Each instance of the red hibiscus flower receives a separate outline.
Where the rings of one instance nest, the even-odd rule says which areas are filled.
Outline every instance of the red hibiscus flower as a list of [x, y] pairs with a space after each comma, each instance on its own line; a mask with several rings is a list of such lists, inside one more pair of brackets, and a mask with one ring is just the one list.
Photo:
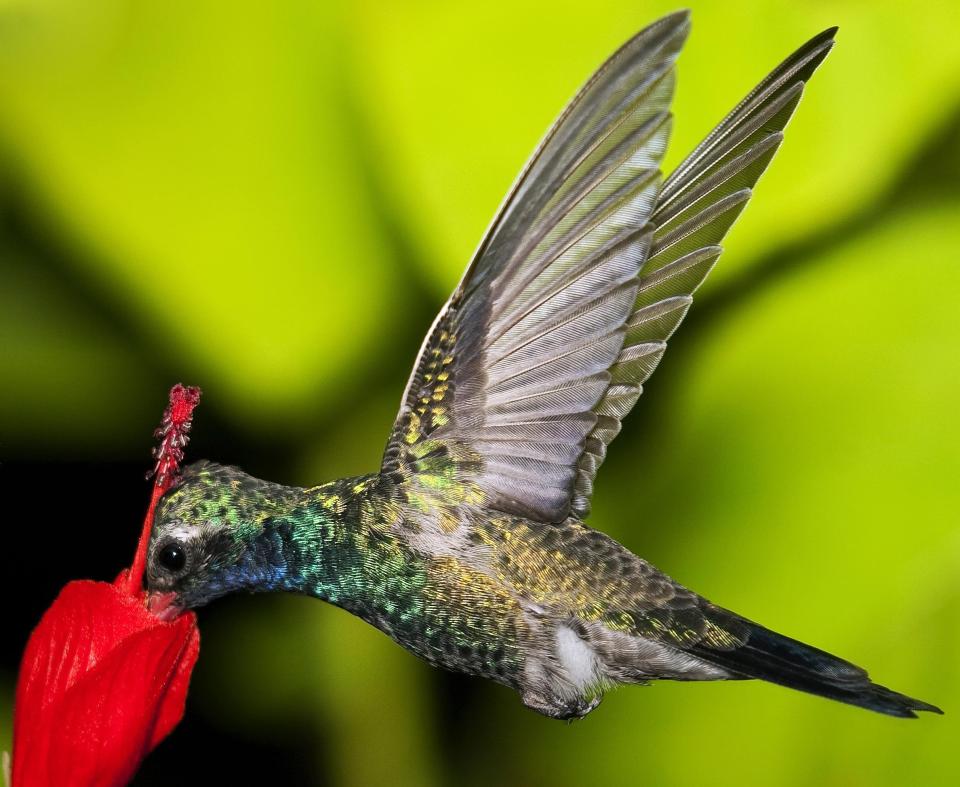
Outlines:
[[147, 548], [155, 507], [161, 495], [173, 484], [201, 391], [177, 384], [170, 392], [170, 402], [156, 436], [162, 441], [155, 452], [154, 488], [132, 567], [122, 572], [113, 584], [80, 579], [67, 584], [31, 634], [21, 664], [15, 700], [12, 787], [108, 787], [127, 784], [144, 758], [182, 719], [190, 675], [199, 653], [199, 635], [194, 614], [189, 612], [167, 622], [148, 610], [142, 584]]

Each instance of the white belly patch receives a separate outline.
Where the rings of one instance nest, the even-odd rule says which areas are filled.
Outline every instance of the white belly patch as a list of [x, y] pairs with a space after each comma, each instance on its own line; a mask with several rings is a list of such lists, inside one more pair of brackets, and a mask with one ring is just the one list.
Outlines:
[[595, 652], [576, 632], [565, 626], [558, 626], [556, 632], [557, 656], [567, 679], [576, 689], [583, 690], [594, 685], [597, 679], [596, 669], [597, 665]]

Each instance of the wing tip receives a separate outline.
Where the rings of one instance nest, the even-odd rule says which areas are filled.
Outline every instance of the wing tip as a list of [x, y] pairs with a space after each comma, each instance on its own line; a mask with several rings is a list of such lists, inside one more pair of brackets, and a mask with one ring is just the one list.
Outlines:
[[657, 19], [637, 32], [624, 46], [624, 49], [637, 42], [645, 42], [649, 39], [662, 35], [665, 40], [676, 38], [680, 40], [675, 44], [678, 50], [689, 34], [691, 25], [691, 9], [680, 9]]
[[690, 22], [692, 12], [690, 8], [682, 8], [675, 11], [665, 14], [643, 28], [647, 30], [663, 26], [670, 26], [679, 27]]
[[824, 30], [807, 41], [798, 51], [798, 53], [812, 53], [811, 60], [813, 64], [813, 71], [819, 66], [832, 49], [836, 42], [835, 37], [840, 27], [835, 25]]
[[834, 25], [827, 28], [819, 34], [818, 38], [821, 38], [825, 40], [833, 40], [839, 30], [839, 25]]

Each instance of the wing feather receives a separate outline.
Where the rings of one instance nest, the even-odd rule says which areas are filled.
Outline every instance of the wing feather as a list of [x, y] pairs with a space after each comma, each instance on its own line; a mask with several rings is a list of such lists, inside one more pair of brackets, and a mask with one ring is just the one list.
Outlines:
[[654, 231], [650, 254], [643, 267], [633, 312], [626, 322], [625, 342], [620, 355], [611, 368], [611, 387], [594, 409], [600, 418], [588, 437], [580, 463], [570, 512], [581, 518], [588, 516], [595, 475], [606, 454], [606, 448], [620, 430], [620, 423], [642, 393], [642, 386], [656, 368], [670, 338], [689, 308], [693, 295], [720, 256], [722, 240], [751, 197], [753, 188], [781, 144], [785, 127], [800, 100], [806, 82], [831, 49], [835, 27], [813, 38], [777, 67], [702, 141], [665, 181], [651, 219]]
[[441, 440], [455, 457], [470, 456], [471, 477], [457, 479], [477, 486], [486, 505], [542, 521], [559, 521], [569, 514], [570, 491], [587, 434], [598, 419], [592, 411], [609, 387], [610, 369], [622, 349], [626, 322], [635, 304], [639, 270], [649, 253], [653, 234], [649, 222], [661, 185], [659, 166], [669, 136], [675, 60], [690, 28], [686, 13], [660, 19], [626, 43], [587, 83], [544, 139], [499, 212], [466, 273], [424, 342], [384, 458], [383, 469], [417, 483], [408, 469], [416, 465], [420, 443]]
[[[692, 302], [692, 296], [719, 257], [721, 241], [752, 195], [753, 187], [782, 142], [783, 131], [799, 101], [807, 80], [831, 48], [834, 30], [826, 31], [800, 48], [759, 84], [661, 184], [659, 167], [670, 133], [675, 60], [690, 28], [687, 13], [677, 13], [655, 22], [624, 45], [584, 86], [545, 137], [506, 198], [466, 272], [422, 346], [384, 457], [383, 470], [405, 482], [436, 490], [452, 479], [476, 492], [467, 497], [491, 508], [546, 523], [587, 515], [597, 469]], [[442, 455], [453, 464], [443, 470]]]

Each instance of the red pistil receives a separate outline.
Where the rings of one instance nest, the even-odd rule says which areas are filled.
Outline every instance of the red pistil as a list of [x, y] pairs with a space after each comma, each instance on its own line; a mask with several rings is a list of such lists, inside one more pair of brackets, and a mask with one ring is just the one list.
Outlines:
[[201, 391], [198, 387], [186, 386], [178, 383], [170, 390], [169, 403], [164, 412], [160, 427], [153, 434], [161, 443], [152, 450], [156, 461], [154, 468], [147, 477], [154, 477], [154, 487], [131, 568], [126, 579], [126, 590], [129, 595], [135, 595], [141, 587], [155, 508], [161, 496], [175, 483], [179, 465], [183, 458], [183, 450], [188, 442], [192, 423], [193, 411], [199, 402]]

